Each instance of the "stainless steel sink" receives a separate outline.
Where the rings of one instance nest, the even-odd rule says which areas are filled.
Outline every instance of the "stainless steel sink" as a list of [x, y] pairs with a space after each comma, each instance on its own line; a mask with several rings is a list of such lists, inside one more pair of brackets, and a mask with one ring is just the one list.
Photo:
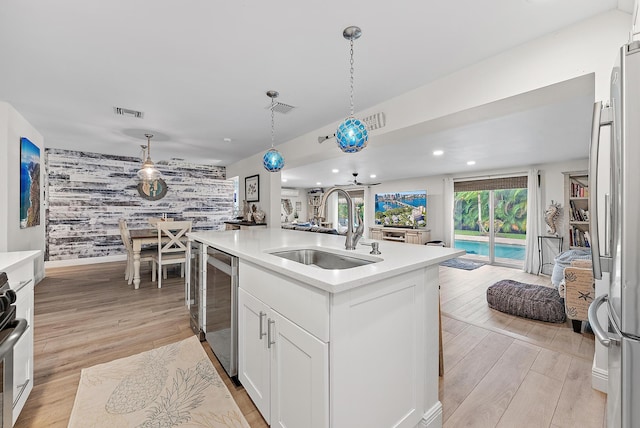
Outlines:
[[347, 269], [370, 264], [383, 260], [378, 258], [372, 259], [367, 259], [349, 256], [316, 249], [292, 249], [272, 252], [270, 254], [307, 265], [313, 265], [323, 269]]

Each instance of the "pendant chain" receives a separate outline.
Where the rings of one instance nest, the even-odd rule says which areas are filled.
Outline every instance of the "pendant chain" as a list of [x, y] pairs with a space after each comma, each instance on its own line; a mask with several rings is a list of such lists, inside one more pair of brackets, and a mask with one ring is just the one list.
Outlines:
[[275, 103], [274, 98], [272, 98], [271, 107], [271, 148], [275, 147], [274, 146], [275, 133], [274, 116], [274, 109]]
[[354, 41], [351, 37], [350, 44], [350, 116], [354, 116], [354, 49], [353, 51]]

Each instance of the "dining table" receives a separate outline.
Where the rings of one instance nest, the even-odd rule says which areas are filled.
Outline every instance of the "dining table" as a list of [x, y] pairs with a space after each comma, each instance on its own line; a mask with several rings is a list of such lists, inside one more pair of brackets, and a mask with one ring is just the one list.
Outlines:
[[142, 245], [149, 244], [158, 244], [158, 228], [149, 228], [147, 229], [130, 229], [130, 234], [132, 241], [133, 251], [134, 273], [133, 281], [134, 289], [138, 289], [140, 284], [140, 256]]

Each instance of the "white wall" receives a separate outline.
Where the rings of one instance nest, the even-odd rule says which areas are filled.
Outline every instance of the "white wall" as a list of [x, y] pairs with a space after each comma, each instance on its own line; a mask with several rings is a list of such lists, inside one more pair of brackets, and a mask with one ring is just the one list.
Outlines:
[[[44, 173], [44, 147], [43, 136], [32, 126], [28, 123], [24, 117], [9, 104], [5, 102], [0, 102], [0, 252], [10, 251], [41, 250], [42, 254], [35, 262], [35, 277], [37, 282], [44, 277], [45, 224], [44, 191], [45, 186]], [[26, 137], [41, 149], [40, 186], [40, 225], [20, 230], [19, 212], [20, 198], [20, 137]]]

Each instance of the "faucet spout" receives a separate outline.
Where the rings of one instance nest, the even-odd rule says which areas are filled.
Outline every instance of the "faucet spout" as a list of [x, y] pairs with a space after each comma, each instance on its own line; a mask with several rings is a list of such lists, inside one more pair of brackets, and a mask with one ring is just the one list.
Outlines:
[[355, 250], [357, 243], [363, 234], [364, 228], [363, 222], [359, 214], [358, 217], [359, 223], [357, 228], [354, 232], [354, 224], [353, 226], [354, 218], [353, 214], [354, 206], [353, 201], [348, 193], [343, 189], [339, 187], [332, 187], [323, 194], [318, 211], [320, 216], [326, 216], [326, 201], [330, 195], [336, 192], [341, 193], [347, 201], [347, 208], [348, 212], [347, 227], [345, 246], [347, 250]]

